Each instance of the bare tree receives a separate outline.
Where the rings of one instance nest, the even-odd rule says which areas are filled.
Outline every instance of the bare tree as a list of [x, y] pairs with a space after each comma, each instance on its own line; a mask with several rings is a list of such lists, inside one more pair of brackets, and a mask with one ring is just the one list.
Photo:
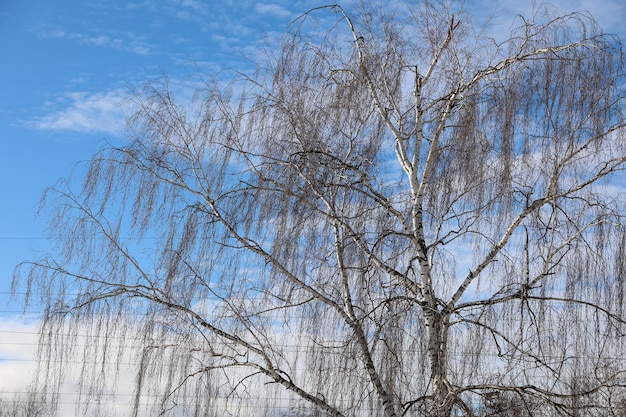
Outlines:
[[624, 396], [624, 273], [626, 269], [623, 172], [626, 159], [622, 54], [619, 40], [602, 33], [585, 13], [554, 17], [545, 12], [517, 19], [506, 42], [486, 37], [466, 13], [429, 2], [417, 6], [399, 5], [397, 9], [323, 7], [304, 14], [254, 77], [240, 77], [228, 86], [210, 84], [189, 107], [177, 104], [167, 84], [147, 86], [133, 96], [139, 111], [129, 122], [131, 142], [103, 149], [92, 159], [80, 194], [60, 185], [45, 197], [56, 210], [51, 233], [62, 242], [55, 256], [22, 265], [16, 274], [26, 280], [33, 301], [46, 305], [41, 341], [39, 382], [48, 393], [60, 389], [66, 375], [64, 364], [81, 353], [80, 402], [88, 409], [99, 402], [89, 400], [113, 389], [106, 377], [124, 378], [124, 363], [134, 364], [133, 409], [136, 416], [148, 402], [166, 415], [192, 415], [447, 416], [477, 416], [489, 408], [529, 415], [615, 414]]
[[45, 411], [44, 402], [34, 394], [29, 393], [27, 394], [22, 394], [16, 395], [12, 398], [0, 398], [0, 417], [39, 417], [45, 415]]

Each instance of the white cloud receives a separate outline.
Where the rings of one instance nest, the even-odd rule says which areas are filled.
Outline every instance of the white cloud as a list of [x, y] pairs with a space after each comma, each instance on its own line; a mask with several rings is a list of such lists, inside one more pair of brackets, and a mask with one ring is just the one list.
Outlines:
[[263, 3], [257, 3], [254, 7], [255, 12], [262, 14], [268, 14], [281, 17], [285, 17], [291, 14], [288, 10], [281, 6], [277, 4], [269, 3], [271, 4]]
[[35, 364], [35, 357], [37, 342], [37, 325], [13, 318], [0, 318], [0, 331], [2, 335], [0, 338], [0, 370], [0, 392], [25, 392], [31, 382]]
[[128, 113], [122, 105], [127, 94], [123, 88], [102, 93], [75, 92], [66, 94], [56, 102], [48, 105], [58, 107], [63, 105], [64, 109], [53, 111], [46, 115], [26, 122], [26, 125], [40, 130], [65, 131], [84, 133], [95, 133], [118, 134], [123, 131]]
[[40, 33], [39, 36], [44, 39], [61, 39], [73, 41], [81, 45], [95, 46], [102, 48], [107, 48], [143, 56], [151, 55], [155, 53], [151, 47], [140, 37], [131, 32], [126, 34], [113, 37], [105, 34], [89, 35], [81, 33], [73, 33], [60, 29], [54, 29], [46, 31]]
[[195, 13], [198, 13], [205, 14], [209, 11], [207, 5], [199, 1], [195, 0], [182, 0], [181, 4], [180, 5], [181, 7], [189, 9]]
[[[25, 320], [15, 317], [0, 317], [0, 380], [0, 399], [7, 401], [24, 401], [33, 387], [34, 377], [37, 364], [37, 348], [39, 341], [39, 336], [38, 332], [40, 324], [38, 320]], [[100, 394], [103, 408], [111, 416], [127, 416], [131, 407], [135, 380], [135, 370], [133, 366], [127, 365], [121, 367], [118, 377], [108, 380], [102, 384], [103, 390]], [[74, 347], [77, 360], [65, 358], [64, 371], [66, 375], [64, 381], [59, 390], [59, 410], [56, 415], [63, 417], [76, 416], [77, 412], [74, 406], [79, 402], [80, 382], [80, 375], [83, 370], [83, 350], [88, 346], [83, 338], [79, 337]], [[121, 358], [122, 364], [129, 364], [131, 358], [127, 355]], [[149, 416], [146, 411], [141, 416]], [[87, 332], [79, 330], [79, 334]]]

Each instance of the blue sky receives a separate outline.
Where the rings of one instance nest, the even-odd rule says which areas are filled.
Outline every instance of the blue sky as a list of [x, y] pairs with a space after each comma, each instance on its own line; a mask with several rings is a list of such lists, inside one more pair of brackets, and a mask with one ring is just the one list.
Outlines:
[[[274, 40], [300, 12], [326, 2], [319, 0], [257, 2], [249, 0], [139, 0], [135, 2], [102, 0], [32, 0], [27, 2], [0, 0], [0, 138], [2, 145], [0, 160], [0, 303], [4, 307], [13, 269], [19, 261], [34, 258], [36, 250], [46, 248], [45, 212], [36, 218], [39, 199], [44, 189], [70, 174], [79, 162], [86, 160], [106, 140], [116, 141], [123, 136], [125, 111], [121, 104], [131, 88], [166, 75], [175, 82], [200, 74], [209, 77], [226, 68], [250, 69], [249, 61], [269, 39]], [[626, 18], [626, 2], [619, 0], [601, 2], [562, 0], [553, 3], [565, 12], [576, 10], [590, 10], [607, 31], [620, 31]], [[496, 12], [495, 24], [508, 25], [514, 13], [528, 11], [530, 3], [486, 1], [469, 1], [469, 6], [485, 13]]]
[[[264, 2], [248, 0], [129, 0], [53, 0], [0, 0], [0, 223], [0, 364], [12, 354], [1, 348], [3, 339], [15, 350], [32, 345], [32, 337], [14, 332], [22, 328], [12, 318], [20, 304], [7, 304], [12, 272], [20, 261], [37, 258], [37, 251], [49, 248], [45, 226], [45, 211], [39, 218], [35, 217], [40, 196], [45, 188], [70, 175], [80, 161], [87, 160], [104, 140], [119, 141], [123, 135], [125, 111], [121, 104], [131, 88], [166, 75], [175, 83], [200, 74], [209, 77], [224, 68], [250, 69], [250, 63], [243, 57], [253, 57], [266, 44], [265, 37], [275, 40], [294, 18], [307, 9], [330, 2], [323, 0], [268, 0]], [[626, 34], [626, 0], [589, 1], [561, 0], [552, 3], [564, 11], [589, 10], [607, 32]], [[468, 2], [469, 6], [483, 14], [496, 13], [495, 25], [507, 26], [516, 12], [528, 12], [531, 2], [485, 0]], [[16, 341], [23, 337], [25, 341], [20, 345]]]
[[0, 311], [7, 311], [4, 307], [13, 269], [18, 262], [38, 256], [32, 251], [46, 248], [45, 212], [36, 219], [39, 199], [44, 189], [71, 174], [77, 163], [87, 159], [106, 140], [114, 141], [123, 136], [125, 109], [121, 104], [131, 88], [140, 86], [147, 81], [160, 79], [166, 74], [174, 83], [201, 73], [209, 77], [221, 69], [249, 67], [246, 57], [253, 56], [266, 42], [266, 37], [275, 38], [298, 13], [318, 3], [281, 1], [270, 3], [248, 1], [140, 0], [136, 2], [101, 0], [78, 1], [62, 0], [0, 1], [0, 129], [0, 191], [2, 196], [0, 209]]

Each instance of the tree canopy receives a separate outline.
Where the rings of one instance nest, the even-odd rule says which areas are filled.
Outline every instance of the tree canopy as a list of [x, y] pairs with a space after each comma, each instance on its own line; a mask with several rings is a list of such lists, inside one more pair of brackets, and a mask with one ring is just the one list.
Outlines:
[[157, 411], [165, 415], [340, 416], [617, 415], [626, 396], [624, 370], [626, 238], [623, 175], [625, 161], [623, 59], [620, 40], [602, 33], [590, 16], [578, 13], [556, 17], [545, 11], [515, 21], [506, 40], [491, 39], [462, 9], [431, 2], [380, 7], [371, 2], [355, 8], [337, 4], [308, 11], [298, 19], [254, 74], [206, 83], [188, 106], [177, 102], [167, 83], [146, 85], [131, 97], [138, 112], [129, 120], [129, 141], [121, 146], [106, 146], [92, 158], [79, 193], [61, 185], [46, 192], [46, 202], [56, 210], [49, 225], [61, 244], [52, 256], [19, 266], [15, 283], [25, 282], [31, 294], [27, 301], [47, 306], [41, 331], [38, 389], [53, 403], [68, 374], [67, 362], [80, 357], [80, 408], [91, 413], [109, 413], [100, 400], [125, 382], [126, 363], [132, 364], [133, 415]]

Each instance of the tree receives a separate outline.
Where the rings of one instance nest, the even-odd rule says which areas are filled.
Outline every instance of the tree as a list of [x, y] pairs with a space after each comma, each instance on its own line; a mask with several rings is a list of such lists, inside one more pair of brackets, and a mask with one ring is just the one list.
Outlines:
[[236, 77], [232, 84], [208, 83], [191, 106], [178, 105], [166, 83], [148, 85], [133, 96], [138, 111], [129, 122], [130, 142], [122, 146], [106, 146], [92, 159], [79, 195], [62, 185], [46, 193], [57, 213], [50, 224], [61, 245], [56, 256], [22, 265], [17, 273], [46, 306], [41, 342], [40, 385], [50, 393], [62, 386], [64, 361], [84, 342], [80, 392], [88, 409], [89, 399], [111, 389], [104, 377], [122, 374], [120, 363], [135, 362], [134, 415], [141, 414], [141, 403], [150, 402], [165, 414], [223, 415], [226, 411], [239, 415], [408, 416], [477, 416], [493, 397], [511, 404], [529, 415], [570, 415], [575, 412], [611, 412], [624, 394], [624, 280], [626, 253], [624, 191], [619, 184], [626, 159], [622, 54], [619, 40], [602, 33], [585, 13], [554, 17], [546, 12], [518, 19], [504, 42], [486, 37], [465, 12], [427, 1], [417, 6], [401, 5], [394, 12], [367, 6], [357, 10], [334, 5], [305, 13], [254, 77]]
[[6, 398], [0, 398], [0, 417], [37, 417], [45, 415], [44, 413], [45, 409], [42, 402], [32, 392], [25, 395], [17, 395], [13, 398], [10, 399]]

